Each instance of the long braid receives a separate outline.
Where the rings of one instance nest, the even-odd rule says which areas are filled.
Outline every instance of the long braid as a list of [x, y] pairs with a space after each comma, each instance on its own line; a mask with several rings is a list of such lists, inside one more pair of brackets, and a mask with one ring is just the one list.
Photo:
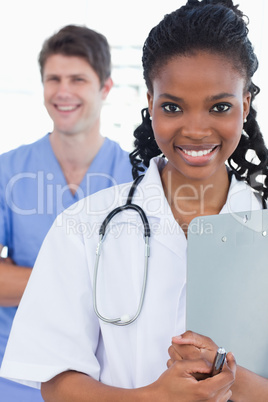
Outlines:
[[[259, 92], [259, 88], [252, 83], [249, 89], [252, 95], [250, 110], [247, 121], [244, 125], [243, 132], [239, 143], [236, 149], [228, 160], [228, 164], [234, 172], [238, 180], [245, 180], [252, 188], [261, 193], [262, 197], [266, 199], [268, 198], [268, 152], [256, 118], [257, 113], [251, 103]], [[256, 179], [260, 176], [262, 176], [262, 181]], [[256, 156], [257, 156], [259, 163], [256, 162]], [[251, 151], [249, 155], [247, 154]]]
[[143, 172], [144, 168], [141, 166], [142, 164], [147, 167], [149, 166], [149, 163], [152, 158], [161, 154], [162, 153], [157, 144], [154, 137], [154, 132], [153, 132], [149, 113], [148, 108], [144, 108], [141, 113], [142, 117], [142, 124], [135, 129], [134, 134], [135, 139], [134, 143], [135, 149], [129, 156], [133, 167], [132, 170], [132, 174], [134, 179], [138, 176], [138, 172]]

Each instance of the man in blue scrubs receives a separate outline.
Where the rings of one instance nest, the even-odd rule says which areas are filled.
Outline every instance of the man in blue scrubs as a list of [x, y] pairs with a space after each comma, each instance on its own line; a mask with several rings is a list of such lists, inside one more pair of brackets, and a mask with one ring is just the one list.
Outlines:
[[[4, 246], [8, 246], [8, 258], [1, 258], [0, 265], [0, 365], [2, 360], [14, 316], [43, 240], [57, 215], [65, 209], [86, 196], [107, 187], [132, 180], [131, 167], [127, 153], [116, 143], [100, 135], [100, 116], [102, 105], [112, 87], [110, 51], [106, 38], [102, 35], [85, 27], [73, 26], [66, 26], [45, 42], [39, 56], [39, 61], [44, 91], [44, 100], [46, 108], [54, 124], [53, 131], [33, 144], [23, 146], [0, 156], [0, 252]], [[43, 400], [38, 390], [0, 379], [0, 400], [4, 402], [37, 402]], [[69, 230], [81, 230], [71, 226]], [[49, 299], [49, 288], [46, 295]]]

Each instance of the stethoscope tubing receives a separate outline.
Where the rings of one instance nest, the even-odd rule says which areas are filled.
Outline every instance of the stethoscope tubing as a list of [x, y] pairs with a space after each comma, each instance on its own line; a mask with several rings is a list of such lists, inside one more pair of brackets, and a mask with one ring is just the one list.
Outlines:
[[[96, 256], [94, 268], [93, 285], [93, 304], [94, 310], [98, 318], [102, 321], [106, 323], [115, 325], [119, 326], [123, 326], [128, 325], [132, 323], [137, 319], [141, 312], [143, 305], [145, 296], [146, 288], [148, 277], [148, 261], [150, 254], [149, 237], [150, 239], [150, 228], [148, 220], [145, 213], [141, 207], [135, 204], [132, 204], [133, 195], [138, 184], [144, 176], [139, 176], [133, 183], [130, 190], [128, 195], [126, 204], [118, 207], [109, 213], [103, 222], [100, 228], [99, 233], [99, 240], [96, 251]], [[97, 303], [97, 295], [98, 275], [99, 261], [107, 227], [115, 215], [127, 209], [131, 209], [136, 211], [139, 215], [142, 221], [144, 228], [145, 253], [144, 258], [144, 271], [143, 280], [140, 298], [138, 307], [136, 313], [131, 317], [126, 314], [120, 317], [114, 318], [108, 318], [100, 314]]]

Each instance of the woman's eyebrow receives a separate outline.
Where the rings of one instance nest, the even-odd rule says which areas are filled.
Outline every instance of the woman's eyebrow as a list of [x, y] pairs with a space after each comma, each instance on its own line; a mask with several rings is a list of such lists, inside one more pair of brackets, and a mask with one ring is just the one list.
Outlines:
[[219, 100], [223, 98], [235, 97], [235, 95], [230, 93], [224, 92], [222, 93], [221, 93], [211, 96], [206, 99], [209, 101], [214, 101]]
[[[231, 93], [226, 92], [222, 92], [224, 93], [221, 93], [207, 97], [206, 101], [216, 101], [225, 98], [235, 97], [235, 95]], [[168, 93], [164, 93], [159, 95], [159, 98], [164, 98], [169, 99], [175, 102], [183, 102], [183, 98], [178, 97]]]
[[174, 101], [175, 102], [182, 102], [183, 100], [182, 98], [166, 93], [162, 93], [164, 94], [160, 94], [159, 97], [160, 98], [167, 98]]

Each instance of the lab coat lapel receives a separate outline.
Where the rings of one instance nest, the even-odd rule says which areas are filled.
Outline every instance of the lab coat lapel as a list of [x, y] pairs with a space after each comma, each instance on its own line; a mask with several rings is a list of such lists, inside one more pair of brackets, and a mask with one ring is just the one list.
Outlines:
[[184, 256], [186, 250], [187, 242], [183, 231], [174, 218], [171, 210], [164, 193], [160, 176], [159, 171], [165, 165], [165, 161], [161, 158], [154, 158], [151, 162], [150, 166], [144, 178], [139, 185], [134, 196], [133, 202], [141, 206], [145, 212], [148, 218], [153, 238], [158, 242], [162, 243], [166, 247], [179, 256]]
[[251, 187], [243, 181], [238, 181], [233, 174], [229, 191], [226, 202], [222, 209], [219, 213], [234, 213], [243, 211], [247, 211], [258, 210], [262, 208], [261, 202], [256, 196], [253, 191]]
[[[159, 172], [166, 162], [161, 158], [155, 158], [151, 160], [150, 166], [143, 178], [136, 188], [133, 196], [132, 203], [141, 207], [144, 211], [148, 219], [151, 231], [151, 239], [164, 245], [165, 247], [183, 258], [186, 250], [186, 239], [182, 230], [174, 218], [164, 193]], [[142, 231], [142, 226], [137, 217], [137, 212], [130, 210], [125, 210], [113, 218], [113, 225], [124, 223], [128, 224], [137, 222], [140, 226]], [[126, 198], [129, 190], [126, 188], [124, 192], [124, 197]], [[122, 205], [127, 201], [123, 199], [120, 201]]]

